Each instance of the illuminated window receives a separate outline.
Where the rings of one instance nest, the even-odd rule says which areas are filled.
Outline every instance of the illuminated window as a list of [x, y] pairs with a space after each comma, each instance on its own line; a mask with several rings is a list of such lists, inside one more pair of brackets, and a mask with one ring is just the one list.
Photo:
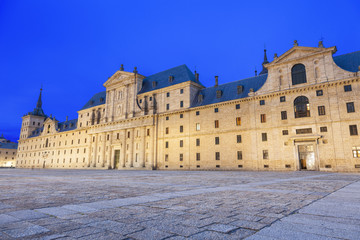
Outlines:
[[241, 126], [241, 117], [236, 117], [236, 124], [237, 126]]
[[294, 101], [294, 108], [295, 118], [310, 117], [310, 107], [308, 98], [304, 96], [298, 96]]

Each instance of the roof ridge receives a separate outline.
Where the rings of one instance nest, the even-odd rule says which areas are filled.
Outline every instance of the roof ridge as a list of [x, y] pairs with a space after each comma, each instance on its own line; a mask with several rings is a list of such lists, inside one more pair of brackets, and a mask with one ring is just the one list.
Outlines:
[[339, 55], [335, 56], [332, 57], [335, 57], [343, 56], [347, 55], [357, 53], [359, 52], [360, 54], [360, 50], [352, 52]]
[[[217, 88], [218, 87], [228, 84], [238, 82], [247, 80], [260, 77], [266, 76], [269, 74], [267, 73], [265, 74], [263, 74], [251, 77], [245, 78], [244, 79], [236, 80], [229, 82], [221, 84], [218, 85]], [[216, 86], [209, 86], [211, 87], [206, 87], [206, 89], [215, 87]]]
[[184, 66], [188, 69], [189, 68], [185, 65], [187, 64], [181, 64], [181, 65], [168, 69], [164, 70], [160, 72], [155, 73], [146, 77], [145, 79], [161, 73], [174, 69]]

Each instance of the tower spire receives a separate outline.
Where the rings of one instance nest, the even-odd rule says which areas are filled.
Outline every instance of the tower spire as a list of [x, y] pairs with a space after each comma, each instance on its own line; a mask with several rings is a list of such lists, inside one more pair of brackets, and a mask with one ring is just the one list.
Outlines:
[[268, 70], [263, 66], [266, 64], [270, 62], [268, 61], [266, 51], [268, 50], [264, 49], [264, 60], [262, 64], [263, 68], [262, 70], [259, 74], [259, 75], [268, 73]]
[[40, 91], [40, 92], [36, 107], [37, 108], [42, 108], [42, 99], [41, 98], [42, 94], [42, 90], [43, 90], [41, 86]]

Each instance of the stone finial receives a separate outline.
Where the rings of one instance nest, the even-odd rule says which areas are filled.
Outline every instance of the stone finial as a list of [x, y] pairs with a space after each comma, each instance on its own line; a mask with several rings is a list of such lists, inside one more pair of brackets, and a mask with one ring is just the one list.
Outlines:
[[274, 59], [277, 59], [278, 57], [277, 53], [274, 53]]
[[257, 76], [257, 70], [255, 66], [255, 76]]
[[197, 83], [199, 80], [199, 72], [198, 74], [195, 70], [195, 76]]
[[121, 64], [120, 69], [120, 71], [124, 71], [124, 67], [123, 64]]
[[249, 92], [253, 93], [251, 92], [254, 92], [254, 90], [255, 89], [251, 88], [250, 87]]
[[133, 73], [136, 73], [134, 74], [138, 73], [137, 68], [138, 67], [134, 67]]
[[294, 44], [293, 45], [294, 47], [298, 46], [298, 41], [296, 40], [294, 40]]
[[358, 67], [358, 71], [360, 71], [360, 64]]
[[321, 41], [323, 40], [319, 41], [318, 46], [320, 48], [324, 48], [323, 41]]
[[219, 86], [218, 85], [218, 76], [215, 76], [215, 87]]

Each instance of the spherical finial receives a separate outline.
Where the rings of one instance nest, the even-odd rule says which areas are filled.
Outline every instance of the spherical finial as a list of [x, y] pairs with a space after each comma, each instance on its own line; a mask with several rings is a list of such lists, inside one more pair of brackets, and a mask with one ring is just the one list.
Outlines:
[[294, 40], [294, 47], [297, 46], [298, 46], [298, 41], [296, 40]]
[[134, 67], [133, 73], [138, 73], [137, 68], [138, 67]]
[[120, 71], [124, 71], [124, 67], [123, 64], [121, 64], [120, 69]]

